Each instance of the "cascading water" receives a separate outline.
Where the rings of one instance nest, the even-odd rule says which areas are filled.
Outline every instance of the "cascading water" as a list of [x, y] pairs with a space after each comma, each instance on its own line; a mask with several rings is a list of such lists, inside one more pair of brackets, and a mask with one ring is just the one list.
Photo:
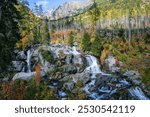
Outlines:
[[101, 73], [101, 71], [97, 63], [97, 62], [96, 58], [90, 55], [89, 54], [86, 58], [89, 65], [90, 66], [85, 69], [91, 73]]
[[72, 48], [72, 52], [71, 53], [75, 55], [81, 54], [76, 50], [76, 47], [74, 45]]
[[[86, 92], [90, 99], [98, 100], [105, 99], [111, 99], [113, 95], [117, 94], [117, 95], [124, 91], [125, 93], [126, 91], [128, 92], [127, 95], [132, 95], [129, 97], [125, 98], [126, 99], [132, 99], [132, 96], [134, 99], [145, 100], [149, 100], [149, 98], [145, 96], [145, 95], [141, 89], [140, 87], [133, 87], [129, 82], [124, 79], [120, 79], [114, 80], [117, 78], [115, 78], [110, 74], [103, 73], [100, 68], [100, 64], [99, 66], [97, 59], [93, 56], [90, 55], [86, 56], [86, 59], [88, 63], [87, 69], [86, 67], [85, 72], [87, 72], [91, 74], [91, 79], [90, 83], [86, 84], [85, 88], [85, 92]], [[108, 83], [102, 83], [102, 86], [95, 87], [97, 76], [95, 75], [100, 74], [101, 74], [105, 79]], [[124, 99], [124, 98], [122, 98], [118, 97], [115, 99]], [[109, 78], [106, 77], [110, 77], [111, 81], [109, 81]], [[112, 81], [116, 81], [114, 82], [110, 82]]]
[[[88, 55], [86, 56], [87, 68], [82, 72], [89, 75], [86, 75], [90, 77], [90, 81], [86, 83], [84, 90], [89, 98], [90, 99], [98, 100], [107, 99], [126, 99], [124, 100], [130, 99], [149, 100], [149, 98], [144, 94], [142, 90], [139, 86], [135, 87], [128, 80], [119, 76], [114, 76], [111, 74], [107, 74], [101, 71], [100, 66], [97, 59], [93, 56], [92, 55]], [[34, 76], [35, 76], [35, 72], [31, 72], [31, 60], [33, 53], [35, 49], [32, 48], [27, 51], [27, 57], [26, 61], [27, 65], [27, 70], [23, 70], [23, 72], [19, 74], [16, 74], [16, 76], [14, 76], [14, 80], [19, 77], [27, 80]], [[75, 57], [77, 58], [81, 55], [82, 55], [81, 53], [77, 51], [76, 47], [75, 46], [73, 47], [66, 47], [68, 48], [64, 51], [68, 54], [72, 54], [74, 59]], [[59, 96], [64, 98], [66, 95], [66, 93], [62, 90], [61, 89], [58, 93]], [[52, 50], [55, 51], [57, 50]], [[43, 60], [42, 58], [41, 60]], [[124, 94], [125, 92], [125, 96]], [[42, 61], [41, 62], [42, 64]], [[44, 65], [44, 62], [43, 63]]]
[[31, 59], [33, 52], [32, 48], [31, 50], [30, 48], [27, 52], [27, 61], [26, 59], [27, 65], [27, 72], [30, 73], [31, 73]]
[[89, 65], [86, 69], [86, 71], [90, 72], [91, 73], [92, 73], [93, 78], [95, 75], [96, 74], [101, 73], [99, 74], [106, 75], [110, 75], [108, 74], [103, 73], [100, 69], [100, 67], [96, 58], [96, 57], [90, 55], [89, 54], [86, 58]]
[[133, 87], [135, 88], [131, 87], [133, 88], [128, 89], [131, 95], [140, 100], [149, 100], [149, 98], [145, 96], [145, 95], [141, 89], [140, 87]]
[[100, 70], [100, 67], [97, 60], [94, 56], [89, 55], [87, 56], [86, 57], [88, 64], [88, 66], [85, 70], [85, 72], [87, 72], [91, 74], [91, 78], [92, 78], [90, 83], [85, 86], [85, 90], [88, 95], [89, 93], [89, 96], [95, 99], [100, 99], [100, 95], [99, 97], [98, 95], [96, 92], [92, 92], [91, 94], [90, 90], [89, 92], [90, 88], [94, 87], [95, 83], [96, 74], [108, 75], [110, 74], [106, 74], [104, 73]]

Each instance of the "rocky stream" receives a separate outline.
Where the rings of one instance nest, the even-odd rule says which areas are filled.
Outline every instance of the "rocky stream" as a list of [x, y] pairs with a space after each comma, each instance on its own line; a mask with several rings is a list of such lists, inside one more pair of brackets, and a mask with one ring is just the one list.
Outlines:
[[12, 63], [13, 63], [10, 70], [16, 73], [12, 80], [16, 80], [19, 79], [28, 81], [36, 76], [35, 68], [36, 64], [40, 64], [41, 68], [41, 77], [43, 80], [48, 79], [49, 84], [48, 87], [50, 88], [58, 88], [57, 94], [62, 99], [67, 99], [68, 93], [64, 90], [57, 87], [62, 84], [67, 90], [74, 91], [74, 84], [79, 80], [83, 82], [83, 88], [79, 89], [85, 91], [86, 95], [87, 95], [87, 99], [96, 100], [150, 100], [144, 91], [143, 92], [144, 87], [140, 79], [139, 73], [135, 71], [127, 71], [122, 74], [118, 72], [119, 68], [115, 66], [113, 56], [109, 56], [105, 61], [108, 67], [109, 71], [102, 70], [101, 66], [96, 57], [85, 53], [81, 52], [79, 48], [75, 47], [76, 46], [71, 47], [67, 45], [37, 45], [25, 51], [17, 51], [15, 59]]

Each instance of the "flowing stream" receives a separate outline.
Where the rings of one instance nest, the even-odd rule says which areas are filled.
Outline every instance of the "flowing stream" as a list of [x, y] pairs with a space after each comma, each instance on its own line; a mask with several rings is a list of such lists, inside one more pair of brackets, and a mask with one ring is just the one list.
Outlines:
[[30, 73], [31, 73], [31, 58], [34, 51], [32, 50], [34, 49], [29, 49], [27, 52], [27, 61], [26, 59], [27, 65], [27, 72]]
[[[121, 80], [116, 81], [116, 85], [111, 87], [110, 82], [109, 82], [102, 86], [95, 87], [97, 80], [96, 82], [97, 76], [95, 75], [100, 74], [104, 77], [110, 77], [112, 81], [113, 79], [115, 82], [115, 78], [111, 77], [111, 74], [107, 74], [102, 72], [100, 68], [100, 64], [99, 66], [97, 59], [93, 56], [90, 55], [86, 56], [86, 59], [88, 63], [88, 65], [86, 69], [86, 73], [87, 72], [91, 74], [91, 79], [90, 83], [88, 83], [85, 87], [85, 91], [91, 99], [97, 100], [104, 99], [111, 99], [111, 96], [115, 95], [116, 93], [120, 93], [122, 90], [122, 92], [125, 91], [129, 92], [126, 94], [131, 95], [125, 98], [126, 99], [132, 99], [133, 96], [134, 99], [143, 100], [149, 100], [149, 98], [144, 94], [142, 90], [139, 86], [133, 87], [129, 82], [124, 79], [119, 79]], [[131, 98], [129, 98], [130, 96]], [[93, 89], [95, 90], [92, 90]]]
[[[84, 89], [89, 99], [97, 100], [116, 99], [123, 99], [128, 100], [132, 99], [145, 100], [149, 100], [149, 99], [144, 93], [140, 87], [141, 86], [133, 86], [133, 84], [132, 84], [124, 78], [122, 78], [115, 76], [111, 74], [104, 73], [100, 68], [100, 65], [96, 57], [95, 57], [91, 55], [86, 55], [87, 66], [84, 72], [90, 74], [90, 81], [86, 84]], [[28, 74], [28, 75], [32, 73], [31, 68], [31, 60], [34, 50], [33, 48], [32, 48], [27, 51], [27, 61], [26, 59], [27, 67], [26, 74]], [[81, 54], [81, 53], [77, 51], [76, 47], [72, 47], [70, 52], [68, 53], [75, 55], [73, 56], [77, 56]], [[61, 91], [59, 91], [59, 95], [62, 97], [64, 97], [66, 96], [65, 92]]]

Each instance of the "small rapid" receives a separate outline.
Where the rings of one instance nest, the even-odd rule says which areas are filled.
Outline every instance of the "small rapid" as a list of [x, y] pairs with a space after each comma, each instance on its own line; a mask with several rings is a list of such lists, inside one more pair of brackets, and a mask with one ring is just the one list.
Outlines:
[[[91, 74], [91, 81], [85, 85], [85, 91], [90, 99], [97, 100], [115, 99], [124, 99], [128, 100], [132, 99], [143, 100], [149, 100], [149, 98], [147, 97], [139, 86], [135, 87], [134, 87], [126, 80], [122, 78], [118, 79], [114, 76], [113, 75], [104, 73], [100, 68], [100, 66], [96, 58], [97, 57], [95, 57], [91, 55], [87, 55], [86, 58], [88, 65], [86, 69], [85, 68], [85, 72], [87, 72]], [[124, 92], [126, 94], [121, 94]], [[111, 98], [114, 97], [116, 98]]]
[[27, 72], [30, 73], [31, 73], [31, 58], [34, 51], [32, 50], [34, 49], [29, 49], [27, 52], [27, 61], [26, 59], [27, 65]]
[[140, 87], [133, 87], [135, 88], [131, 87], [133, 88], [128, 89], [131, 95], [137, 99], [142, 100], [149, 100], [149, 99], [143, 92]]

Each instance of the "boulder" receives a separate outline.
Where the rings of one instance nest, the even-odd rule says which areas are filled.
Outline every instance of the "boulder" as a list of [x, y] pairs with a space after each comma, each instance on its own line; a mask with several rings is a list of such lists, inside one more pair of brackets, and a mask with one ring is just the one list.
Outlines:
[[35, 77], [36, 73], [36, 72], [27, 73], [23, 72], [19, 73], [17, 73], [13, 78], [13, 80], [20, 80], [18, 79], [23, 80], [24, 80], [28, 81], [33, 78]]
[[83, 73], [85, 72], [81, 73], [78, 73], [72, 76], [74, 82], [77, 82], [78, 80], [82, 81], [84, 85], [89, 81], [90, 81], [91, 77], [89, 73]]
[[124, 74], [122, 74], [128, 78], [126, 79], [132, 82], [132, 83], [136, 85], [140, 85], [142, 82], [141, 83], [141, 78], [140, 74], [136, 71], [131, 70], [126, 72]]
[[120, 67], [118, 66], [122, 66], [123, 63], [120, 61], [119, 60], [117, 64], [116, 61], [116, 60], [114, 56], [108, 56], [107, 60], [106, 58], [104, 62], [104, 63], [107, 68], [109, 68], [109, 71], [115, 73], [115, 72], [119, 72], [120, 71]]
[[71, 91], [74, 89], [75, 83], [72, 81], [64, 83], [63, 87], [68, 90]]
[[22, 60], [26, 60], [27, 58], [27, 56], [26, 56], [24, 51], [21, 51], [17, 53], [16, 60], [21, 61]]
[[25, 65], [26, 64], [22, 61], [12, 61], [12, 64], [11, 71], [20, 72], [21, 72], [23, 68]]
[[77, 70], [76, 66], [69, 64], [68, 65], [64, 65], [62, 68], [62, 72], [64, 73], [73, 74], [77, 73]]
[[86, 66], [86, 60], [84, 56], [83, 58], [83, 56], [79, 54], [80, 55], [74, 55], [72, 59], [72, 63], [77, 67], [77, 72], [81, 73], [82, 72], [83, 72]]
[[67, 64], [72, 64], [72, 60], [73, 56], [72, 54], [68, 54], [66, 57], [65, 62]]

